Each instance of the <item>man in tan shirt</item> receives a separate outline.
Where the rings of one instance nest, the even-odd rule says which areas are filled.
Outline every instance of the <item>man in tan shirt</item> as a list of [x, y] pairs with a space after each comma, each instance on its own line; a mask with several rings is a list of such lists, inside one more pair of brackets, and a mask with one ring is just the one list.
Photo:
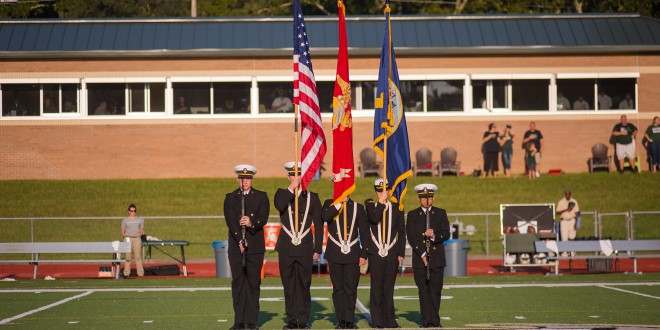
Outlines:
[[560, 226], [561, 240], [564, 241], [571, 240], [575, 239], [576, 235], [576, 225], [577, 213], [579, 212], [579, 208], [578, 203], [575, 199], [571, 197], [571, 190], [566, 188], [565, 193], [565, 198], [562, 198], [557, 204], [556, 214], [560, 216], [561, 221]]

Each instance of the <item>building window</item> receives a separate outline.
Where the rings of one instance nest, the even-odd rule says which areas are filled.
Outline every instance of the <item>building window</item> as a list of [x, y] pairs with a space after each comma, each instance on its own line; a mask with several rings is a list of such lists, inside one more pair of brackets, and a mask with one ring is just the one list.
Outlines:
[[636, 78], [614, 78], [612, 79], [600, 79], [597, 81], [598, 95], [598, 110], [623, 109], [636, 109], [635, 96], [635, 92]]
[[43, 84], [42, 89], [43, 93], [42, 106], [41, 110], [43, 114], [78, 113], [78, 96], [79, 84]]
[[121, 115], [125, 114], [125, 90], [126, 88], [124, 83], [91, 83], [87, 84], [88, 106], [88, 115]]
[[148, 86], [147, 84], [139, 83], [128, 84], [129, 112], [136, 113], [141, 113], [146, 112], [146, 99], [145, 95], [147, 94]]
[[473, 80], [472, 82], [473, 98], [473, 103], [472, 107], [475, 109], [486, 109], [490, 111], [494, 109], [509, 109], [508, 84], [508, 80]]
[[446, 80], [442, 81], [427, 81], [427, 111], [431, 112], [442, 111], [463, 111], [463, 94], [464, 80]]
[[594, 101], [595, 79], [559, 79], [557, 82], [557, 110], [594, 110]]
[[546, 79], [541, 79], [537, 80], [531, 79], [524, 79], [520, 80], [511, 80], [512, 98], [512, 111], [547, 111], [549, 108], [549, 90], [550, 80]]
[[2, 102], [3, 116], [39, 116], [41, 107], [40, 102], [40, 84], [2, 84]]
[[247, 82], [217, 82], [213, 84], [213, 94], [214, 114], [231, 113], [250, 113], [250, 93], [251, 83]]
[[211, 92], [211, 83], [202, 83], [180, 82], [172, 84], [174, 101], [173, 112], [175, 115], [184, 114], [210, 114], [211, 106], [211, 102], [210, 98]]
[[360, 96], [362, 103], [360, 109], [375, 109], [375, 95], [377, 87], [377, 82], [370, 81], [366, 82], [362, 81], [364, 82], [359, 82], [361, 89], [361, 96]]
[[153, 113], [156, 112], [161, 113], [165, 112], [165, 101], [166, 103], [165, 95], [166, 83], [148, 83], [147, 86], [148, 98], [149, 102], [147, 104], [149, 105], [148, 110]]
[[293, 97], [293, 86], [291, 82], [261, 82], [258, 84], [259, 88], [259, 113], [293, 113], [294, 109], [292, 95]]

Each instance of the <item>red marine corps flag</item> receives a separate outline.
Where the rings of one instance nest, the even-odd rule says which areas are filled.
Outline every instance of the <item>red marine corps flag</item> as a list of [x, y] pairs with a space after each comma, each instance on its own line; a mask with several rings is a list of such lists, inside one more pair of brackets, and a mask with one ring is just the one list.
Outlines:
[[333, 152], [332, 177], [334, 184], [334, 204], [340, 203], [355, 190], [354, 173], [354, 166], [352, 136], [351, 94], [349, 74], [347, 42], [345, 20], [345, 8], [342, 0], [338, 0], [339, 32], [339, 49], [336, 73], [336, 78], [333, 97], [333, 117], [332, 121], [333, 135]]

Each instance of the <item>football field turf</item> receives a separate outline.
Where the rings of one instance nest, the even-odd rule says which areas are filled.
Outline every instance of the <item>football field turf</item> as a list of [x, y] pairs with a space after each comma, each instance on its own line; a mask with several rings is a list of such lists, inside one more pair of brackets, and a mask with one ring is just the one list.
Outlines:
[[[144, 329], [156, 327], [160, 329], [228, 329], [233, 323], [232, 302], [228, 279], [155, 279], [121, 280], [92, 279], [88, 280], [25, 281], [0, 282], [0, 328], [15, 329]], [[610, 328], [660, 327], [660, 276], [656, 274], [632, 275], [562, 276], [558, 277], [530, 276], [471, 278], [448, 280], [443, 291], [441, 315], [443, 327], [470, 328], [556, 328], [587, 329], [606, 325]], [[285, 321], [283, 291], [277, 278], [267, 278], [262, 285], [259, 322], [262, 329], [281, 329]], [[400, 325], [405, 328], [417, 328], [419, 319], [417, 292], [410, 276], [397, 279], [395, 294], [396, 314]], [[312, 327], [316, 329], [332, 329], [335, 321], [331, 297], [332, 289], [327, 279], [314, 277], [312, 292]], [[362, 277], [359, 291], [356, 316], [359, 328], [368, 328], [369, 287], [367, 278]]]

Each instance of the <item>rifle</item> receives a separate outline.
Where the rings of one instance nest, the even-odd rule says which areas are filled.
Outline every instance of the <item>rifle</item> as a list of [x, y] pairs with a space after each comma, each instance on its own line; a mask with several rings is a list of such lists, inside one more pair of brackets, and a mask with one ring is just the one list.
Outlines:
[[[243, 247], [243, 251], [241, 252], [242, 262], [242, 267], [245, 272], [246, 270], [246, 251], [247, 247], [246, 236], [246, 229], [244, 225], [241, 225], [241, 232], [242, 238], [239, 244]], [[242, 181], [244, 180], [241, 180], [240, 195], [241, 193], [241, 218], [246, 215], [245, 214], [245, 195], [243, 192], [243, 188]]]
[[[430, 238], [426, 236], [425, 246], [426, 244], [426, 254], [427, 258], [426, 269], [426, 281], [428, 282], [430, 279], [430, 251], [431, 253], [430, 244]], [[430, 229], [430, 207], [429, 209], [426, 213], [426, 230]]]

